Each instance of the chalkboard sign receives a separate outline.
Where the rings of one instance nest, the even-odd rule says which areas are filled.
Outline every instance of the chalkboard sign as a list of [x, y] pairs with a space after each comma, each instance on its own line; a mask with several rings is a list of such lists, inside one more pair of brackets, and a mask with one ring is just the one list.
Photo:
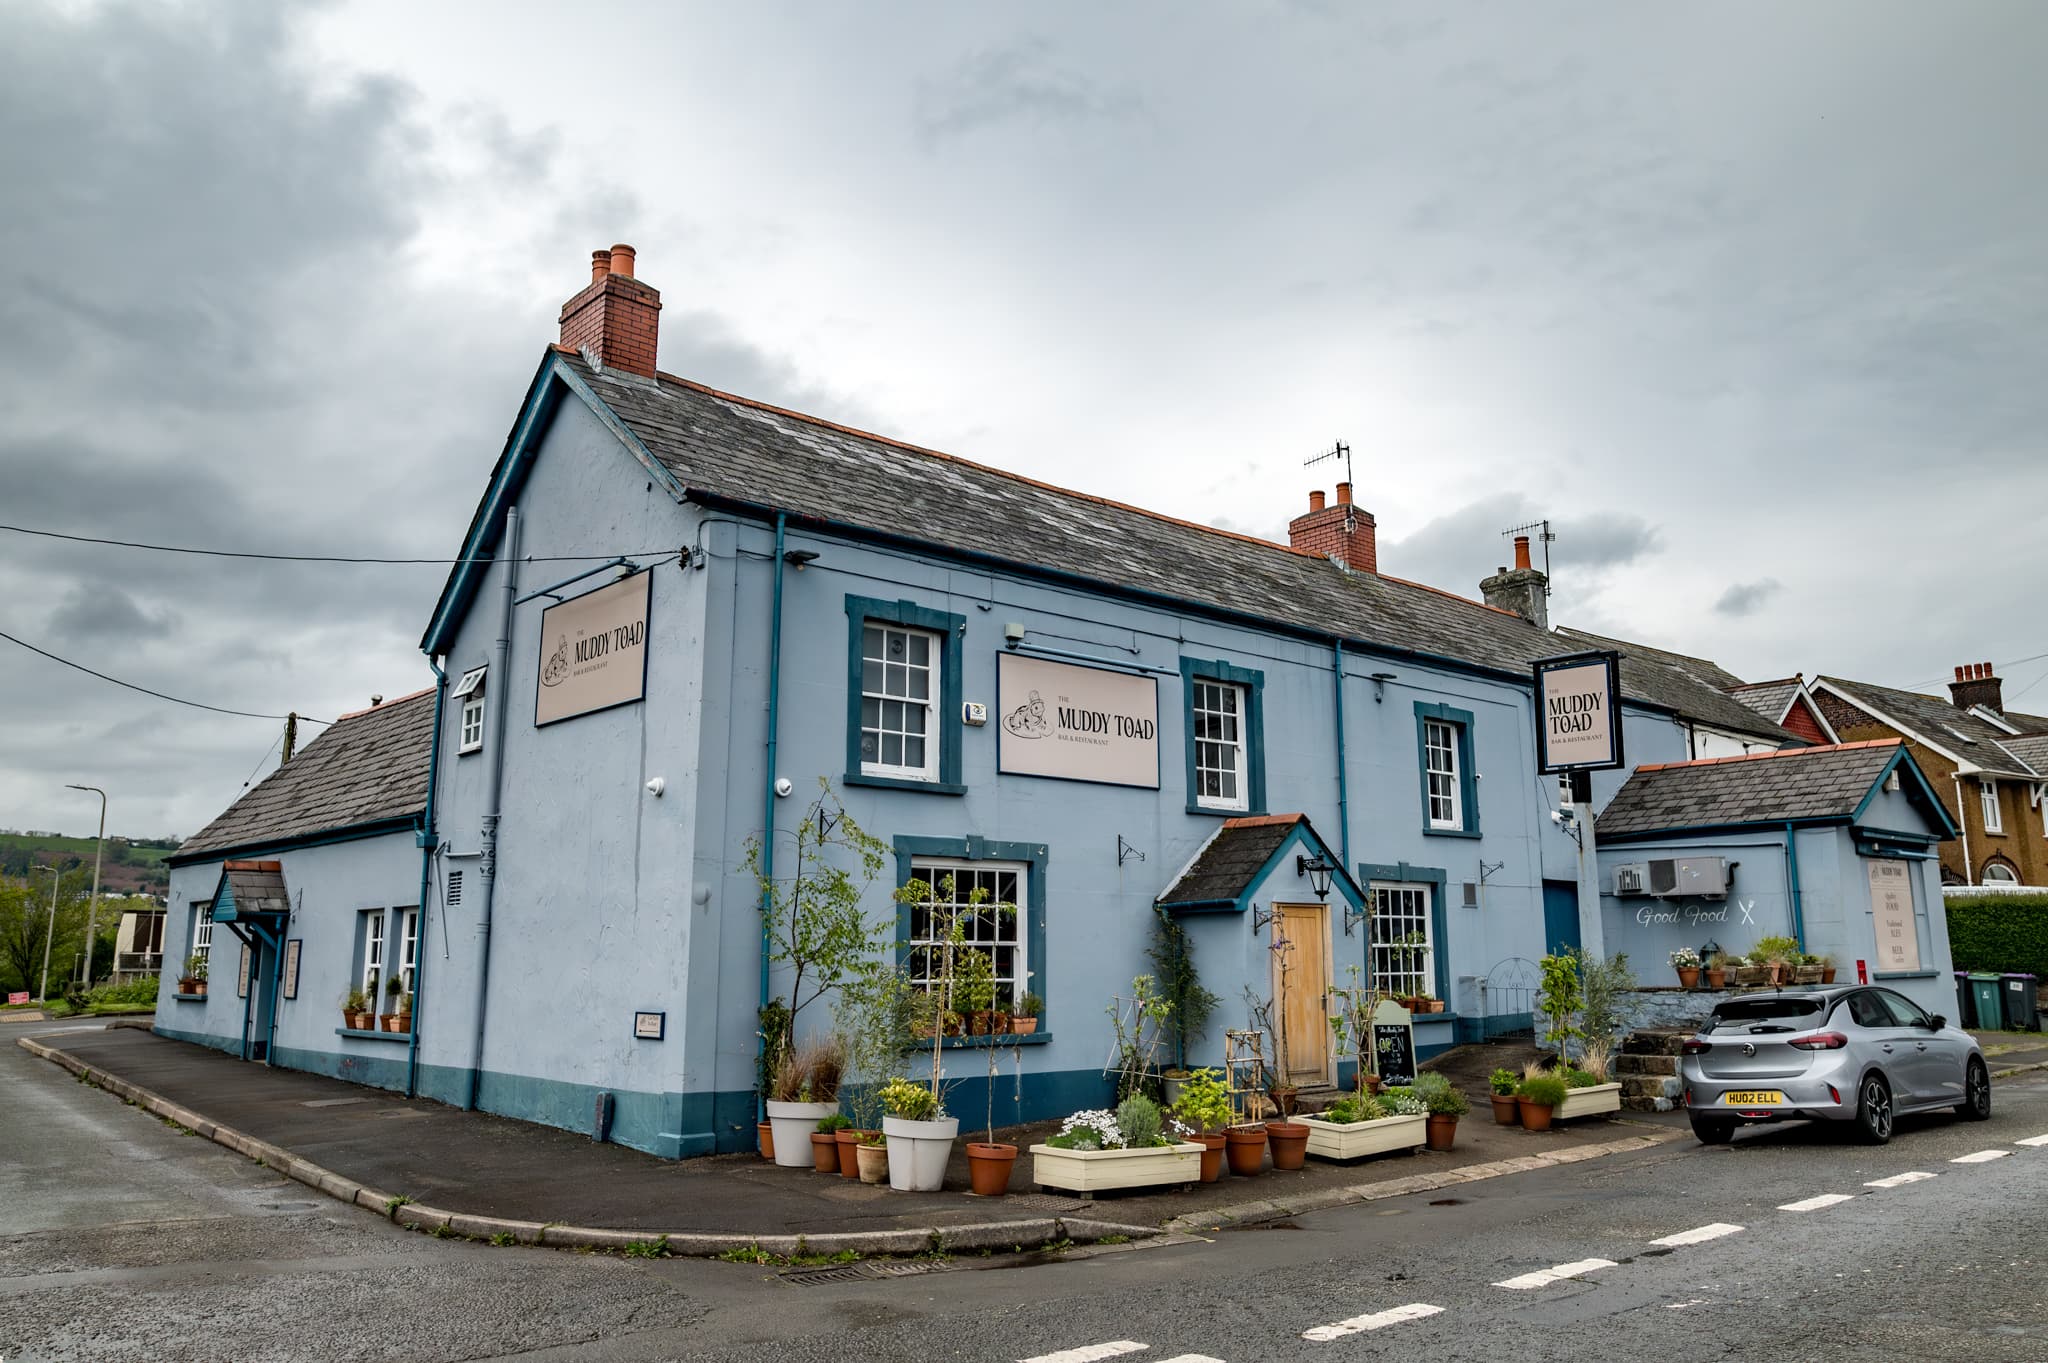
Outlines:
[[1377, 1062], [1377, 1072], [1384, 1083], [1402, 1085], [1412, 1084], [1416, 1074], [1415, 1048], [1411, 1014], [1408, 1010], [1391, 1001], [1382, 1001], [1374, 1010], [1372, 1024], [1374, 1054]]

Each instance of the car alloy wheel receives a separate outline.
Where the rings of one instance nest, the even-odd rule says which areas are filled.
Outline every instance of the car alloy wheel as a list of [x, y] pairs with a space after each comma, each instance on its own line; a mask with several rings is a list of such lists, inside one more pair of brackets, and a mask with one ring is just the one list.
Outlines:
[[1892, 1098], [1888, 1085], [1881, 1076], [1871, 1075], [1864, 1080], [1861, 1087], [1857, 1121], [1860, 1133], [1868, 1143], [1881, 1145], [1888, 1142], [1892, 1134], [1893, 1118]]
[[1991, 1087], [1988, 1072], [1982, 1060], [1974, 1057], [1969, 1062], [1966, 1070], [1965, 1101], [1957, 1107], [1957, 1114], [1965, 1119], [1977, 1121], [1987, 1120], [1991, 1114]]

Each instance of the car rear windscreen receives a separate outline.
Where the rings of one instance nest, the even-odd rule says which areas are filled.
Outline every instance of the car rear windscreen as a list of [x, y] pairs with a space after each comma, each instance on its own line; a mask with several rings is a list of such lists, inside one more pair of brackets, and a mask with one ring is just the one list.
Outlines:
[[1824, 1000], [1809, 997], [1732, 1000], [1719, 1004], [1702, 1029], [1706, 1032], [1727, 1031], [1747, 1032], [1756, 1029], [1798, 1028], [1816, 1025], [1822, 1020]]

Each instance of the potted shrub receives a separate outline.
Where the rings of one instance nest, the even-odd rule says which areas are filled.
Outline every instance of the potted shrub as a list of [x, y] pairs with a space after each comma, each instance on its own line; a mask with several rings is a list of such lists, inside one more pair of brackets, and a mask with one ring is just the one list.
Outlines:
[[[383, 992], [386, 1000], [386, 1010], [378, 1016], [378, 1024], [385, 1032], [396, 1032], [400, 1030], [398, 1024], [398, 999], [403, 992], [403, 983], [401, 975], [394, 973], [384, 984]], [[376, 1007], [376, 996], [371, 997], [371, 1007]]]
[[1207, 1183], [1221, 1181], [1227, 1142], [1225, 1132], [1234, 1116], [1228, 1091], [1217, 1069], [1201, 1069], [1189, 1073], [1181, 1083], [1179, 1098], [1173, 1109], [1175, 1118], [1190, 1131], [1187, 1139], [1202, 1146], [1201, 1181]]
[[1721, 989], [1726, 987], [1730, 973], [1739, 965], [1738, 959], [1723, 951], [1716, 951], [1706, 964], [1704, 970], [1708, 987], [1714, 989]]
[[1520, 1081], [1514, 1072], [1503, 1067], [1494, 1069], [1489, 1077], [1490, 1098], [1496, 1123], [1504, 1125], [1515, 1125], [1519, 1123], [1519, 1107], [1515, 1094]]
[[965, 1034], [970, 1035], [986, 1035], [994, 1032], [994, 1006], [996, 988], [992, 955], [987, 950], [973, 947], [960, 947], [957, 952], [956, 963], [955, 1006], [965, 1021]]
[[1831, 956], [1823, 953], [1812, 958], [1820, 971], [1820, 982], [1824, 984], [1834, 983], [1836, 977], [1836, 967]]
[[772, 1129], [774, 1161], [780, 1167], [815, 1168], [817, 1155], [810, 1138], [820, 1120], [838, 1112], [838, 1092], [845, 1058], [837, 1040], [809, 1042], [800, 1048], [785, 1051], [775, 1074], [773, 1096], [765, 1106]]
[[813, 1167], [819, 1173], [836, 1175], [839, 1171], [837, 1133], [843, 1128], [850, 1126], [849, 1120], [836, 1111], [817, 1120], [815, 1128], [809, 1135]]
[[855, 1148], [857, 1172], [860, 1181], [865, 1184], [879, 1185], [889, 1180], [890, 1163], [884, 1134], [878, 1130], [861, 1133]]
[[1345, 1161], [1388, 1152], [1418, 1148], [1426, 1139], [1426, 1107], [1405, 1090], [1391, 1090], [1385, 1099], [1366, 1094], [1351, 1094], [1339, 1099], [1321, 1114], [1301, 1117], [1301, 1124], [1308, 1128], [1307, 1153], [1335, 1161]]
[[1584, 1048], [1580, 1065], [1564, 1067], [1559, 1073], [1566, 1086], [1566, 1096], [1553, 1113], [1553, 1120], [1567, 1120], [1578, 1117], [1620, 1111], [1620, 1083], [1608, 1078], [1608, 1050], [1605, 1042], [1588, 1042]]
[[772, 1124], [765, 1115], [765, 1104], [776, 1099], [776, 1076], [788, 1047], [789, 1013], [785, 1002], [777, 997], [760, 1008], [757, 1013], [759, 1046], [756, 1059], [757, 1093], [763, 1114], [757, 1122], [757, 1148], [762, 1158], [773, 1162], [775, 1155]]
[[1795, 966], [1793, 981], [1798, 984], [1817, 984], [1823, 982], [1823, 970], [1819, 956], [1802, 953]]
[[1111, 1189], [1195, 1183], [1200, 1177], [1203, 1146], [1165, 1133], [1163, 1115], [1157, 1104], [1140, 1093], [1126, 1098], [1113, 1113], [1097, 1110], [1079, 1112], [1066, 1119], [1058, 1133], [1042, 1144], [1033, 1146], [1033, 1178], [1037, 1185], [1087, 1193]]
[[1036, 1032], [1043, 1007], [1043, 1000], [1038, 994], [1027, 992], [1020, 999], [1010, 1020], [1012, 1033], [1016, 1035], [1030, 1035]]
[[365, 1031], [375, 1030], [376, 1024], [368, 991], [359, 986], [348, 991], [341, 1004], [345, 1027], [351, 1030]]
[[178, 983], [180, 993], [204, 997], [207, 991], [208, 957], [203, 954], [192, 954], [185, 963], [185, 970]]
[[1539, 1075], [1523, 1080], [1516, 1090], [1522, 1124], [1528, 1131], [1544, 1131], [1550, 1128], [1555, 1110], [1564, 1103], [1567, 1091], [1565, 1081], [1551, 1075]]
[[397, 995], [395, 1012], [386, 1016], [384, 1030], [397, 1033], [410, 1033], [412, 1024], [413, 996], [410, 992], [402, 992]]
[[929, 995], [903, 969], [887, 965], [844, 983], [834, 1006], [834, 1021], [846, 1061], [841, 1087], [841, 1104], [853, 1121], [840, 1134], [840, 1173], [847, 1177], [858, 1176], [857, 1148], [863, 1143], [874, 1144], [880, 1175], [887, 1176], [881, 1133], [884, 1111], [879, 1092], [890, 1077], [903, 1072], [906, 1060], [918, 1049], [913, 1030], [919, 1018], [929, 1014]]
[[931, 1085], [899, 1077], [884, 1085], [879, 1094], [886, 1113], [883, 1123], [890, 1188], [900, 1191], [937, 1191], [942, 1187], [946, 1165], [958, 1128], [958, 1119], [945, 1114], [940, 1095]]
[[1775, 987], [1792, 983], [1797, 965], [1803, 955], [1795, 938], [1777, 935], [1760, 938], [1751, 957], [1752, 964], [1761, 963], [1765, 971], [1765, 982]]
[[1427, 1105], [1427, 1147], [1432, 1150], [1448, 1151], [1453, 1148], [1458, 1120], [1469, 1111], [1469, 1104], [1463, 1094], [1442, 1073], [1426, 1072], [1417, 1076], [1414, 1089]]
[[[999, 1045], [992, 1034], [989, 1044], [984, 1047], [987, 1066], [985, 1141], [971, 1142], [967, 1145], [971, 1191], [976, 1196], [1001, 1196], [1006, 1194], [1018, 1151], [1014, 1144], [996, 1142], [994, 1132], [994, 1110], [998, 1073], [1002, 1055], [1005, 1049], [1016, 1055], [1015, 1048]], [[1004, 1018], [1004, 1032], [1006, 1036], [1008, 1019]]]
[[1676, 971], [1682, 988], [1691, 989], [1697, 987], [1701, 969], [1701, 959], [1696, 949], [1689, 947], [1682, 947], [1669, 953], [1669, 961]]

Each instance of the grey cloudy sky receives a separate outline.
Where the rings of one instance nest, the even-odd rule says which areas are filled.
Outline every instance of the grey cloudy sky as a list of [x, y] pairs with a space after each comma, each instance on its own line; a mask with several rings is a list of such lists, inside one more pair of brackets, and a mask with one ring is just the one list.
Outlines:
[[[1603, 4], [872, 5], [31, 3], [0, 7], [0, 521], [83, 533], [208, 546], [395, 556], [452, 554], [520, 396], [593, 247], [630, 240], [663, 299], [664, 369], [1169, 513], [1276, 537], [1328, 473], [1300, 461], [1347, 439], [1388, 572], [1467, 592], [1507, 556], [1500, 529], [1542, 515], [1556, 521], [1554, 619], [1705, 654], [1754, 679], [1823, 670], [1911, 686], [1963, 662], [2048, 653], [2037, 598], [2046, 579], [2048, 226], [2048, 9], [2013, 3]], [[257, 566], [0, 537], [0, 630], [129, 680], [229, 708], [326, 716], [425, 684], [416, 643], [442, 575], [435, 567]], [[0, 643], [0, 826], [88, 831], [97, 806], [60, 788], [84, 780], [112, 790], [117, 832], [191, 833], [267, 765], [276, 725], [176, 708], [118, 691]], [[2009, 698], [2048, 672], [2038, 661], [2008, 672]]]

